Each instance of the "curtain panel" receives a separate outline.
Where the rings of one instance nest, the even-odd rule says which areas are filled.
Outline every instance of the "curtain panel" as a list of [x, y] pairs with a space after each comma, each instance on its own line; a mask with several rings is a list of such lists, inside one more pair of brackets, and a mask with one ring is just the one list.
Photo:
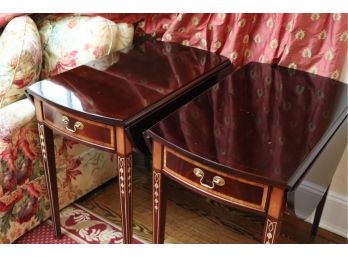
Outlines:
[[126, 15], [104, 14], [107, 18], [118, 21], [124, 19], [128, 22], [138, 22], [138, 28], [160, 40], [175, 42], [219, 53], [229, 58], [236, 68], [253, 61], [265, 63], [273, 63], [283, 66], [301, 70], [335, 79], [340, 79], [347, 51], [348, 32], [347, 14], [215, 14], [182, 14], [134, 14]]

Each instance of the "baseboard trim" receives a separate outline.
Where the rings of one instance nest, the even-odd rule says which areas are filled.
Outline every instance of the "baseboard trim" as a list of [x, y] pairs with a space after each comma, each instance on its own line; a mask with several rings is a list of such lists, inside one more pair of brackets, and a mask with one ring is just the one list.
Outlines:
[[[331, 190], [329, 190], [328, 194], [321, 219], [319, 226], [320, 227], [343, 237], [348, 238], [348, 196], [334, 192]], [[304, 190], [308, 194], [313, 194], [313, 196], [320, 194], [320, 192], [323, 192], [323, 188], [322, 188], [316, 184], [308, 182], [305, 182], [300, 190]], [[306, 222], [313, 223], [314, 213], [313, 212], [306, 220]]]

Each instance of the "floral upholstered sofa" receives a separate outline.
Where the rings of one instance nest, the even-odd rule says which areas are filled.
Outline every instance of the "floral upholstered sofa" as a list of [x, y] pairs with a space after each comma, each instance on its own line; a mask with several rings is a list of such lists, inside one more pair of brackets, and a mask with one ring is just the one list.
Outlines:
[[[134, 32], [133, 25], [122, 23], [118, 24], [99, 16], [61, 15], [46, 15], [34, 16], [22, 15], [10, 18], [7, 24], [0, 28], [0, 197], [0, 243], [11, 243], [27, 231], [46, 219], [50, 214], [49, 205], [41, 157], [34, 107], [24, 94], [24, 88], [40, 79], [60, 73], [112, 52], [120, 50], [131, 45]], [[105, 182], [116, 175], [115, 163], [112, 155], [66, 140], [59, 136], [55, 136], [55, 147], [60, 205], [62, 208]]]

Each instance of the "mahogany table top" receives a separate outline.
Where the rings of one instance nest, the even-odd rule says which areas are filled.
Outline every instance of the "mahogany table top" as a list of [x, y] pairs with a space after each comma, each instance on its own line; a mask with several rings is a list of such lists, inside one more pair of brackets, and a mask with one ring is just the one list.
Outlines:
[[145, 40], [121, 52], [114, 53], [87, 64], [39, 82], [29, 87], [28, 92], [47, 101], [65, 108], [102, 120], [107, 123], [128, 126], [137, 120], [141, 119], [149, 113], [154, 112], [166, 104], [183, 95], [187, 91], [208, 80], [215, 74], [220, 74], [222, 70], [232, 72], [231, 65], [228, 59], [222, 56], [202, 50], [173, 43], [162, 42], [153, 40]]
[[[304, 162], [315, 158], [314, 150], [328, 140], [333, 132], [333, 125], [347, 117], [347, 99], [341, 92], [347, 85], [338, 81], [304, 72], [267, 64], [251, 63], [236, 71], [215, 86], [201, 94], [183, 106], [148, 130], [147, 135], [154, 138], [199, 161], [233, 174], [284, 186], [292, 187], [299, 177], [297, 172]], [[337, 105], [340, 100], [341, 104]]]

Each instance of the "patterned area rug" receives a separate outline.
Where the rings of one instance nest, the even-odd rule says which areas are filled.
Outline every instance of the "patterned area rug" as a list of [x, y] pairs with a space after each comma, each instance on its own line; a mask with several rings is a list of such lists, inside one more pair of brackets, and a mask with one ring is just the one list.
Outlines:
[[[50, 220], [41, 224], [37, 227], [24, 235], [15, 242], [17, 244], [118, 244], [122, 243], [122, 229], [96, 214], [88, 210], [77, 204], [71, 204], [71, 205], [62, 210], [60, 214], [62, 234], [63, 233], [62, 239], [56, 240], [53, 235], [52, 225]], [[147, 243], [133, 236], [133, 243], [138, 244]]]

